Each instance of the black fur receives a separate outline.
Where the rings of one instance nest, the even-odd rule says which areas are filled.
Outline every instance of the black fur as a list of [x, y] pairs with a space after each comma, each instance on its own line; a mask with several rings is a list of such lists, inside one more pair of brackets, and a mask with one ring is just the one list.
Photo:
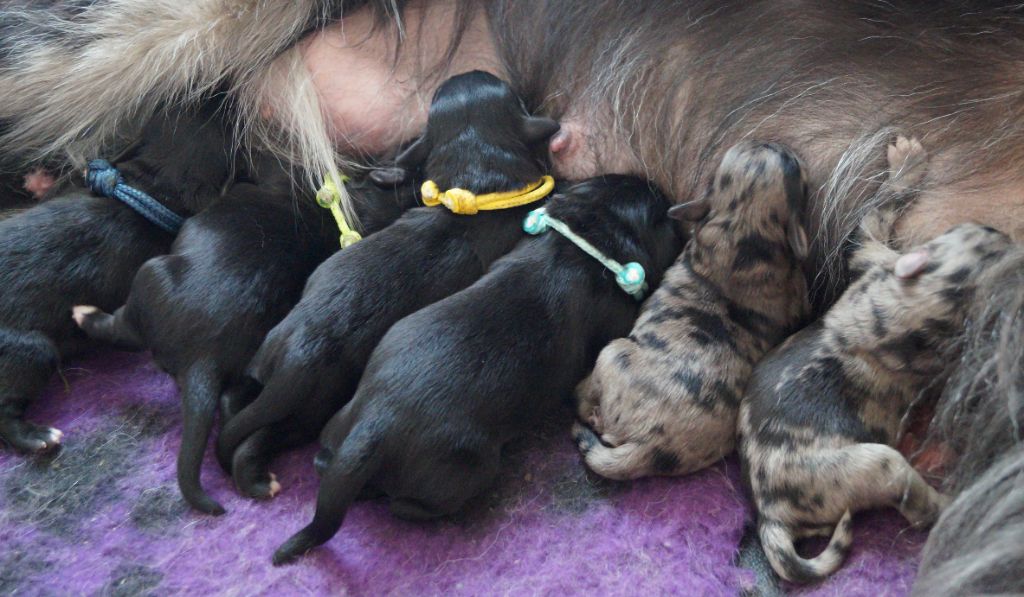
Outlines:
[[[276, 452], [314, 439], [326, 421], [351, 397], [371, 351], [390, 326], [399, 319], [474, 283], [492, 262], [510, 250], [521, 237], [520, 223], [530, 206], [466, 216], [453, 214], [440, 207], [412, 209], [391, 226], [327, 260], [311, 277], [299, 305], [269, 335], [253, 361], [251, 375], [265, 386], [258, 399], [229, 422], [218, 439], [218, 456], [223, 466], [230, 467], [241, 491], [251, 496], [265, 496], [267, 458]], [[426, 133], [398, 157], [399, 170], [381, 171], [388, 175], [374, 177], [379, 182], [393, 183], [405, 180], [419, 167], [442, 189], [457, 187], [480, 193], [520, 188], [544, 175], [540, 140], [532, 129], [543, 129], [542, 135], [551, 135], [558, 126], [547, 120], [529, 116], [509, 86], [491, 75], [475, 71], [453, 77], [440, 86], [431, 107]]]
[[[6, 328], [0, 340], [0, 438], [22, 451], [37, 451], [55, 448], [60, 439], [52, 430], [23, 421], [24, 412], [54, 370], [57, 357], [75, 352], [86, 339], [70, 319], [71, 306], [86, 303], [105, 309], [117, 308], [126, 299], [133, 274], [149, 258], [166, 252], [174, 238], [117, 200], [94, 197], [76, 188], [0, 222], [0, 328]], [[195, 113], [156, 116], [145, 128], [140, 141], [123, 155], [117, 165], [128, 184], [141, 188], [184, 217], [217, 200], [232, 174], [232, 161], [224, 128], [212, 108]]]
[[[278, 565], [329, 539], [337, 531], [352, 500], [368, 482], [390, 496], [392, 512], [406, 518], [423, 519], [452, 514], [495, 481], [502, 446], [537, 423], [538, 418], [568, 396], [607, 342], [628, 333], [640, 303], [617, 287], [613, 277], [601, 264], [561, 236], [551, 231], [540, 237], [527, 237], [474, 285], [401, 320], [387, 333], [373, 353], [354, 398], [326, 427], [321, 438], [324, 447], [319, 458], [324, 472], [313, 522], [281, 547], [273, 558]], [[669, 202], [636, 178], [615, 176], [582, 183], [549, 203], [548, 211], [615, 260], [641, 262], [654, 286], [682, 246], [667, 212]]]

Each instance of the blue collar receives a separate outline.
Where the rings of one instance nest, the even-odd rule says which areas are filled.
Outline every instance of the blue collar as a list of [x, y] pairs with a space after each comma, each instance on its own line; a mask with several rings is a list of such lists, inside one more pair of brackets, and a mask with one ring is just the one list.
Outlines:
[[118, 170], [107, 161], [102, 159], [97, 159], [89, 162], [86, 177], [86, 184], [95, 195], [116, 199], [122, 202], [158, 227], [173, 235], [179, 231], [183, 223], [184, 219], [151, 196], [140, 190], [125, 184]]

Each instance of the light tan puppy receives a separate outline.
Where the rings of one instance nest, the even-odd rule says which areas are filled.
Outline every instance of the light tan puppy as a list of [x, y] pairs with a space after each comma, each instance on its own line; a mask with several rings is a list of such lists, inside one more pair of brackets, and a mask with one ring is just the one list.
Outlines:
[[574, 435], [588, 466], [602, 476], [621, 480], [653, 475], [681, 475], [704, 468], [733, 450], [737, 411], [744, 388], [757, 360], [796, 329], [809, 314], [806, 283], [801, 265], [807, 254], [807, 237], [803, 221], [807, 189], [798, 160], [787, 149], [775, 144], [744, 143], [731, 148], [723, 159], [708, 194], [700, 200], [674, 208], [674, 216], [697, 222], [695, 235], [645, 306], [630, 336], [610, 343], [601, 353], [593, 373], [577, 387], [579, 418], [591, 426], [574, 425]]

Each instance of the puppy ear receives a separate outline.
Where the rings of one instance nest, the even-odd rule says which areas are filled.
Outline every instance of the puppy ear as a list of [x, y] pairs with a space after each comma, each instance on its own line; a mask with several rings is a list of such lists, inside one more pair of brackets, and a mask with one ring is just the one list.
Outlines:
[[908, 279], [913, 278], [921, 274], [930, 261], [930, 256], [928, 252], [922, 249], [905, 254], [899, 257], [896, 262], [894, 268], [894, 272], [897, 277], [901, 279]]
[[370, 171], [369, 178], [377, 185], [381, 187], [395, 187], [403, 183], [407, 180], [409, 173], [407, 169], [396, 167], [389, 168], [381, 168]]
[[680, 221], [689, 222], [695, 222], [704, 218], [710, 210], [710, 202], [706, 197], [688, 202], [676, 205], [670, 208], [667, 213], [669, 217]]
[[797, 259], [803, 261], [809, 256], [809, 242], [806, 230], [797, 217], [791, 217], [787, 229], [787, 238], [794, 255]]
[[546, 140], [552, 136], [560, 130], [560, 124], [556, 121], [549, 118], [536, 116], [530, 116], [525, 119], [523, 129], [525, 138], [528, 144], [538, 143]]
[[405, 149], [396, 159], [396, 166], [403, 169], [412, 170], [419, 168], [426, 160], [430, 151], [430, 144], [425, 133]]

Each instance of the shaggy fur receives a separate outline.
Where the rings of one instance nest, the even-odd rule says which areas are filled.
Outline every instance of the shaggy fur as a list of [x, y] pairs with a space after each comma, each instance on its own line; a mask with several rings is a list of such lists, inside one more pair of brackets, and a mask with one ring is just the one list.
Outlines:
[[[29, 423], [22, 418], [26, 405], [34, 399], [56, 367], [58, 358], [82, 348], [86, 339], [69, 318], [72, 305], [87, 303], [111, 310], [124, 303], [135, 271], [149, 258], [166, 252], [173, 238], [116, 199], [93, 197], [75, 188], [0, 223], [0, 285], [4, 290], [4, 305], [0, 315], [0, 328], [4, 328], [0, 357], [3, 361], [0, 383], [0, 438], [22, 451], [40, 451], [56, 447], [62, 435], [58, 430]], [[143, 138], [116, 163], [126, 181], [150, 193], [180, 215], [189, 215], [215, 201], [232, 176], [232, 157], [221, 122], [206, 111], [197, 114], [157, 115], [144, 131]]]
[[[320, 439], [323, 447], [317, 459], [322, 478], [314, 520], [288, 541], [273, 555], [275, 564], [285, 563], [336, 534], [351, 503], [368, 484], [390, 496], [390, 509], [399, 517], [421, 520], [453, 514], [496, 481], [502, 448], [512, 439], [534, 428], [571, 390], [592, 363], [600, 347], [613, 338], [626, 334], [639, 309], [636, 300], [620, 290], [603, 265], [560, 235], [551, 232], [541, 238], [526, 238], [474, 285], [396, 322], [373, 352], [353, 400], [327, 424]], [[641, 263], [650, 283], [656, 285], [681, 246], [667, 211], [669, 202], [638, 179], [614, 177], [584, 182], [548, 202], [547, 211], [617, 261]]]
[[[529, 206], [468, 216], [452, 214], [442, 207], [412, 209], [392, 226], [328, 259], [311, 277], [299, 304], [269, 335], [253, 361], [251, 375], [265, 386], [260, 396], [225, 427], [218, 440], [218, 454], [223, 465], [229, 466], [242, 492], [255, 497], [267, 496], [270, 486], [266, 459], [276, 452], [314, 439], [324, 424], [350, 398], [374, 346], [392, 324], [408, 314], [468, 286], [485, 272], [490, 263], [510, 250], [520, 238], [519, 224]], [[458, 187], [478, 193], [517, 189], [537, 179], [545, 172], [536, 147], [558, 128], [553, 121], [529, 116], [507, 85], [489, 74], [474, 72], [452, 78], [439, 89], [432, 106], [426, 132], [398, 158], [399, 169], [382, 172], [378, 178], [395, 181], [420, 168], [443, 189]]]
[[807, 190], [797, 158], [781, 146], [744, 143], [726, 153], [707, 197], [673, 208], [683, 216], [699, 220], [698, 231], [645, 307], [629, 338], [616, 339], [602, 351], [593, 372], [577, 389], [579, 419], [590, 424], [592, 431], [577, 423], [573, 431], [588, 467], [604, 477], [621, 480], [653, 475], [684, 475], [706, 467], [733, 451], [737, 412], [746, 381], [758, 359], [797, 329], [810, 312], [802, 264], [809, 247], [803, 221]]
[[953, 587], [958, 594], [1024, 594], [1024, 549], [1021, 539], [1024, 534], [1024, 449], [1019, 447], [1006, 453], [958, 496], [946, 509], [936, 524], [925, 546], [918, 581], [914, 588], [914, 595], [925, 596], [947, 593]]
[[[692, 0], [673, 2], [451, 0], [463, 17], [451, 36], [456, 44], [467, 14], [482, 8], [487, 12], [507, 76], [528, 102], [580, 129], [578, 146], [594, 154], [604, 170], [648, 173], [683, 200], [708, 180], [721, 152], [743, 138], [778, 140], [805, 156], [813, 209], [811, 224], [816, 309], [823, 311], [844, 286], [845, 240], [872, 206], [885, 168], [880, 151], [897, 130], [915, 129], [934, 150], [933, 166], [922, 183], [924, 222], [968, 218], [979, 209], [988, 219], [1005, 215], [994, 207], [1019, 201], [1022, 181], [1018, 166], [1024, 159], [1024, 12], [1018, 4], [989, 0], [791, 2]], [[0, 39], [34, 40], [0, 48], [0, 69], [9, 85], [0, 85], [1, 107], [20, 105], [12, 120], [27, 145], [0, 141], [0, 155], [21, 154], [26, 147], [50, 146], [59, 153], [64, 131], [81, 130], [79, 154], [97, 154], [97, 137], [132, 128], [131, 110], [153, 111], [161, 99], [178, 99], [231, 71], [233, 96], [245, 121], [267, 128], [284, 153], [304, 161], [317, 179], [338, 158], [308, 72], [294, 46], [268, 63], [235, 52], [239, 42], [216, 27], [190, 28], [188, 16], [208, 6], [249, 21], [214, 20], [257, 33], [284, 39], [319, 23], [307, 15], [332, 13], [339, 3], [265, 3], [292, 15], [292, 20], [259, 19], [259, 13], [234, 9], [264, 4], [256, 0], [184, 0], [155, 20], [151, 8], [168, 5], [156, 0], [98, 0], [87, 4], [54, 0], [6, 0], [0, 3]], [[977, 312], [990, 308], [997, 328], [972, 330], [967, 353], [938, 412], [959, 412], [963, 403], [995, 415], [1020, 405], [1024, 320], [998, 307], [1018, 305], [1024, 283], [1011, 276], [982, 284]], [[198, 73], [193, 79], [163, 82], [160, 69], [139, 73], [120, 56], [123, 21], [133, 23], [145, 48], [145, 62]], [[383, 27], [401, 45], [403, 0], [369, 0]], [[972, 451], [965, 454], [954, 474], [964, 487], [990, 464]], [[98, 115], [89, 123], [78, 102], [105, 94], [112, 82], [123, 91], [114, 101], [89, 105]], [[979, 437], [969, 425], [943, 426], [940, 439], [957, 443]], [[195, 33], [199, 53], [160, 31]], [[1012, 434], [1000, 434], [990, 448], [1000, 453], [1019, 442]], [[248, 46], [261, 56], [273, 56], [272, 44]], [[62, 90], [59, 101], [48, 98], [55, 79]], [[62, 10], [68, 19], [48, 22], [54, 8]], [[145, 18], [126, 20], [113, 6]], [[1015, 212], [1005, 223], [1021, 227]], [[428, 75], [408, 85], [429, 85]], [[228, 56], [237, 64], [207, 59]], [[275, 117], [269, 124], [259, 118], [269, 112]]]
[[283, 318], [300, 297], [307, 276], [338, 247], [336, 227], [313, 201], [299, 201], [294, 208], [288, 180], [267, 180], [258, 185], [237, 183], [221, 201], [186, 222], [167, 255], [147, 261], [136, 275], [126, 304], [111, 315], [93, 306], [75, 306], [73, 319], [91, 337], [129, 350], [150, 350], [159, 366], [174, 377], [182, 395], [183, 437], [178, 460], [178, 483], [186, 499], [194, 508], [209, 514], [222, 514], [225, 510], [202, 489], [199, 478], [200, 467], [218, 403], [244, 403], [254, 390], [244, 371], [269, 330]]

